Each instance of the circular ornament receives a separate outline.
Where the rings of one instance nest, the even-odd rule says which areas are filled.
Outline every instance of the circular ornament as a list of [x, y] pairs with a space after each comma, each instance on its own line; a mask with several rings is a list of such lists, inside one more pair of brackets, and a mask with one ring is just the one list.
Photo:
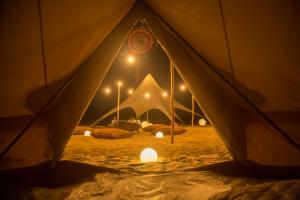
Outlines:
[[147, 52], [152, 48], [153, 44], [153, 38], [150, 32], [144, 29], [136, 29], [130, 33], [128, 39], [128, 46], [130, 51], [137, 54], [142, 54]]

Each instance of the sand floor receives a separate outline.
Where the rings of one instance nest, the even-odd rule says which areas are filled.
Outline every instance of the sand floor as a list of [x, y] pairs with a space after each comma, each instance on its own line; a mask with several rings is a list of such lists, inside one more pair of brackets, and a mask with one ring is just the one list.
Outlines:
[[[92, 137], [78, 136], [73, 136], [66, 148], [63, 159], [76, 161], [113, 168], [132, 174], [157, 173], [176, 171], [176, 172], [214, 163], [231, 160], [231, 157], [226, 148], [212, 127], [205, 127], [201, 128], [187, 128], [187, 132], [184, 134], [175, 136], [175, 140], [174, 144], [170, 144], [171, 136], [165, 136], [164, 138], [158, 139], [149, 133], [141, 131], [140, 134], [135, 134], [129, 138], [113, 140], [107, 139], [96, 139]], [[142, 150], [147, 147], [151, 147], [157, 151], [159, 157], [157, 163], [141, 163], [139, 157]]]
[[[114, 140], [106, 139], [96, 139], [92, 137], [78, 136], [73, 136], [65, 151], [64, 159], [102, 166], [119, 170], [121, 172], [116, 174], [109, 173], [97, 174], [93, 181], [81, 184], [69, 194], [68, 199], [85, 198], [89, 199], [96, 195], [95, 199], [207, 199], [214, 194], [229, 189], [231, 185], [225, 185], [221, 180], [213, 178], [207, 174], [194, 172], [192, 169], [202, 166], [232, 160], [226, 148], [212, 127], [197, 128], [188, 128], [185, 134], [175, 136], [175, 143], [171, 145], [169, 136], [159, 139], [149, 133], [141, 131], [140, 134], [135, 134], [130, 138]], [[158, 154], [158, 162], [152, 163], [140, 163], [140, 152], [147, 147], [155, 149]]]
[[[66, 199], [73, 200], [77, 199], [110, 200], [120, 199], [137, 200], [147, 199], [156, 200], [175, 200], [233, 199], [258, 199], [258, 197], [266, 197], [271, 200], [280, 199], [300, 199], [300, 179], [284, 182], [282, 176], [278, 179], [266, 176], [265, 173], [258, 173], [254, 170], [231, 161], [231, 157], [226, 148], [212, 127], [208, 127], [187, 128], [187, 132], [181, 135], [175, 136], [175, 144], [170, 144], [170, 136], [158, 139], [146, 132], [135, 134], [130, 138], [112, 140], [108, 139], [99, 139], [77, 135], [72, 137], [66, 148], [63, 159], [53, 171], [42, 171], [34, 178], [30, 175], [35, 180], [31, 187], [26, 187], [12, 193], [15, 199]], [[155, 148], [159, 156], [158, 162], [152, 163], [140, 163], [139, 158], [140, 152], [147, 147]], [[268, 188], [273, 190], [266, 193]], [[43, 177], [48, 174], [47, 178]], [[289, 188], [288, 192], [284, 191]]]

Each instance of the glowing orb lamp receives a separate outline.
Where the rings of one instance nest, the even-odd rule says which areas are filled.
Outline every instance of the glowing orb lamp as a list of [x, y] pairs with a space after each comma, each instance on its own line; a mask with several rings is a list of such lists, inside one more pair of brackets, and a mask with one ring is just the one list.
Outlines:
[[201, 126], [205, 126], [207, 123], [208, 122], [204, 119], [200, 119], [199, 122], [200, 127]]
[[140, 161], [143, 162], [156, 162], [158, 158], [157, 152], [153, 149], [151, 148], [147, 148], [143, 150], [140, 155]]
[[91, 136], [91, 131], [87, 130], [84, 132], [84, 136]]
[[156, 138], [163, 138], [164, 136], [165, 135], [161, 132], [157, 132], [156, 134]]

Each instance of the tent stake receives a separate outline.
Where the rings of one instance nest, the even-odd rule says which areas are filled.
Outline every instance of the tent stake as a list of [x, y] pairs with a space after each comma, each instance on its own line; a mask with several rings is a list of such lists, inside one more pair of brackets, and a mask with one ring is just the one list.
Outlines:
[[170, 62], [170, 84], [171, 82], [170, 87], [170, 100], [171, 116], [171, 143], [174, 143], [174, 66], [172, 60]]

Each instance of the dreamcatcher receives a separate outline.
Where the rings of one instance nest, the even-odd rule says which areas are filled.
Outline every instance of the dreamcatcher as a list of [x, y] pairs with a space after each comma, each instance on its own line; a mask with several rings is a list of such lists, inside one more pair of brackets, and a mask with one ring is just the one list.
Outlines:
[[152, 34], [145, 28], [141, 27], [134, 30], [129, 34], [128, 41], [128, 47], [131, 52], [135, 54], [143, 54], [149, 51], [152, 47], [154, 42]]

